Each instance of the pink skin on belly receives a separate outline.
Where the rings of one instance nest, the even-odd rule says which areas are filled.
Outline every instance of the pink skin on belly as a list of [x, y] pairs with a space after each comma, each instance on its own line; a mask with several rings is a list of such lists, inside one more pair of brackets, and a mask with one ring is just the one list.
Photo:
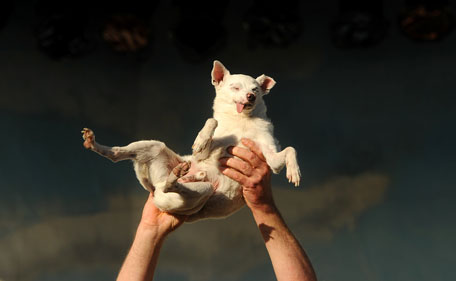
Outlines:
[[200, 171], [197, 167], [196, 163], [193, 161], [192, 160], [190, 167], [190, 168], [186, 174], [182, 177], [178, 179], [178, 182], [182, 183], [189, 182], [201, 181], [194, 178], [195, 174], [199, 172]]
[[197, 166], [196, 162], [192, 161], [191, 160], [191, 165], [189, 170], [187, 174], [188, 175], [194, 175], [198, 172], [200, 171]]
[[[198, 169], [196, 162], [192, 161], [191, 164], [190, 168], [186, 175], [178, 179], [179, 184], [180, 183], [191, 182], [196, 182], [200, 181], [201, 182], [208, 181], [207, 177], [201, 180], [196, 179], [195, 176], [197, 173], [201, 171], [201, 170]], [[215, 187], [216, 189], [219, 183], [218, 181], [214, 182], [211, 184]]]

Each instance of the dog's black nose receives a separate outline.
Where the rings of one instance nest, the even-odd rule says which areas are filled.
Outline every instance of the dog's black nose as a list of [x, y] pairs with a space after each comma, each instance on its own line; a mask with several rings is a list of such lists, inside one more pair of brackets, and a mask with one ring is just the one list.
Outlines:
[[250, 102], [254, 102], [256, 98], [256, 96], [252, 93], [248, 93], [247, 96], [247, 100]]

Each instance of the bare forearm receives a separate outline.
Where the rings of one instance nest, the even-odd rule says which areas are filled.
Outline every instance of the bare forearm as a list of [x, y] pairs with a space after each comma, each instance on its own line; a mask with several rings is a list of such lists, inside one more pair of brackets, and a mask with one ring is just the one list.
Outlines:
[[308, 281], [315, 281], [316, 277], [309, 260], [299, 243], [286, 225], [280, 214], [275, 206], [272, 194], [270, 182], [271, 171], [264, 156], [260, 147], [251, 140], [246, 139], [242, 139], [242, 144], [246, 146], [248, 149], [240, 147], [229, 147], [228, 152], [237, 157], [220, 158], [221, 170], [223, 174], [240, 183], [243, 189], [243, 196], [247, 205], [251, 210], [264, 240], [271, 259], [276, 276], [279, 281], [301, 280]]
[[279, 212], [275, 207], [269, 208], [257, 211], [252, 210], [255, 220], [263, 237], [267, 249], [278, 281], [302, 280], [309, 281], [315, 281], [316, 277], [311, 264], [305, 252], [290, 230], [289, 230]]
[[134, 241], [117, 278], [117, 281], [122, 281], [133, 280], [137, 281], [142, 280], [152, 280], [161, 247], [166, 235], [156, 229], [140, 223]]

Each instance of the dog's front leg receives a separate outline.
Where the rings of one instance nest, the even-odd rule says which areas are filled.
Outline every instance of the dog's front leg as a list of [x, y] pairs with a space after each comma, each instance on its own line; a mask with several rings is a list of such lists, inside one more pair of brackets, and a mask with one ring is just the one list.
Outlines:
[[274, 149], [268, 148], [261, 148], [268, 164], [274, 173], [279, 173], [285, 165], [287, 169], [286, 176], [290, 183], [291, 181], [295, 186], [299, 186], [301, 175], [300, 169], [297, 160], [297, 155], [296, 150], [292, 147], [288, 147], [279, 152], [275, 152]]
[[193, 151], [193, 155], [196, 160], [199, 161], [206, 159], [209, 155], [211, 150], [212, 138], [216, 128], [218, 124], [214, 118], [209, 118], [206, 122], [204, 126], [196, 138], [192, 147]]

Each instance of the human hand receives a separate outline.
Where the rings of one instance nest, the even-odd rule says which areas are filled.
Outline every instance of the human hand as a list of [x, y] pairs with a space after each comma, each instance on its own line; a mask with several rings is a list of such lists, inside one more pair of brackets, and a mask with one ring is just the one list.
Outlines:
[[149, 228], [156, 230], [158, 235], [166, 235], [182, 225], [186, 218], [185, 216], [174, 215], [162, 211], [157, 208], [153, 202], [153, 193], [150, 193], [148, 199], [145, 204], [143, 211], [140, 225]]
[[117, 281], [138, 280], [152, 280], [157, 263], [161, 247], [167, 235], [172, 231], [181, 225], [184, 221], [186, 217], [177, 216], [160, 211], [154, 204], [153, 199], [153, 193], [150, 193], [144, 207], [141, 220], [137, 229], [134, 241], [118, 275]]
[[247, 205], [253, 212], [257, 211], [268, 212], [275, 211], [276, 209], [271, 190], [271, 171], [261, 150], [251, 139], [242, 139], [241, 141], [248, 149], [237, 146], [228, 148], [228, 152], [237, 158], [233, 157], [221, 158], [220, 161], [221, 165], [220, 168], [223, 174], [240, 183], [242, 187], [243, 196]]

